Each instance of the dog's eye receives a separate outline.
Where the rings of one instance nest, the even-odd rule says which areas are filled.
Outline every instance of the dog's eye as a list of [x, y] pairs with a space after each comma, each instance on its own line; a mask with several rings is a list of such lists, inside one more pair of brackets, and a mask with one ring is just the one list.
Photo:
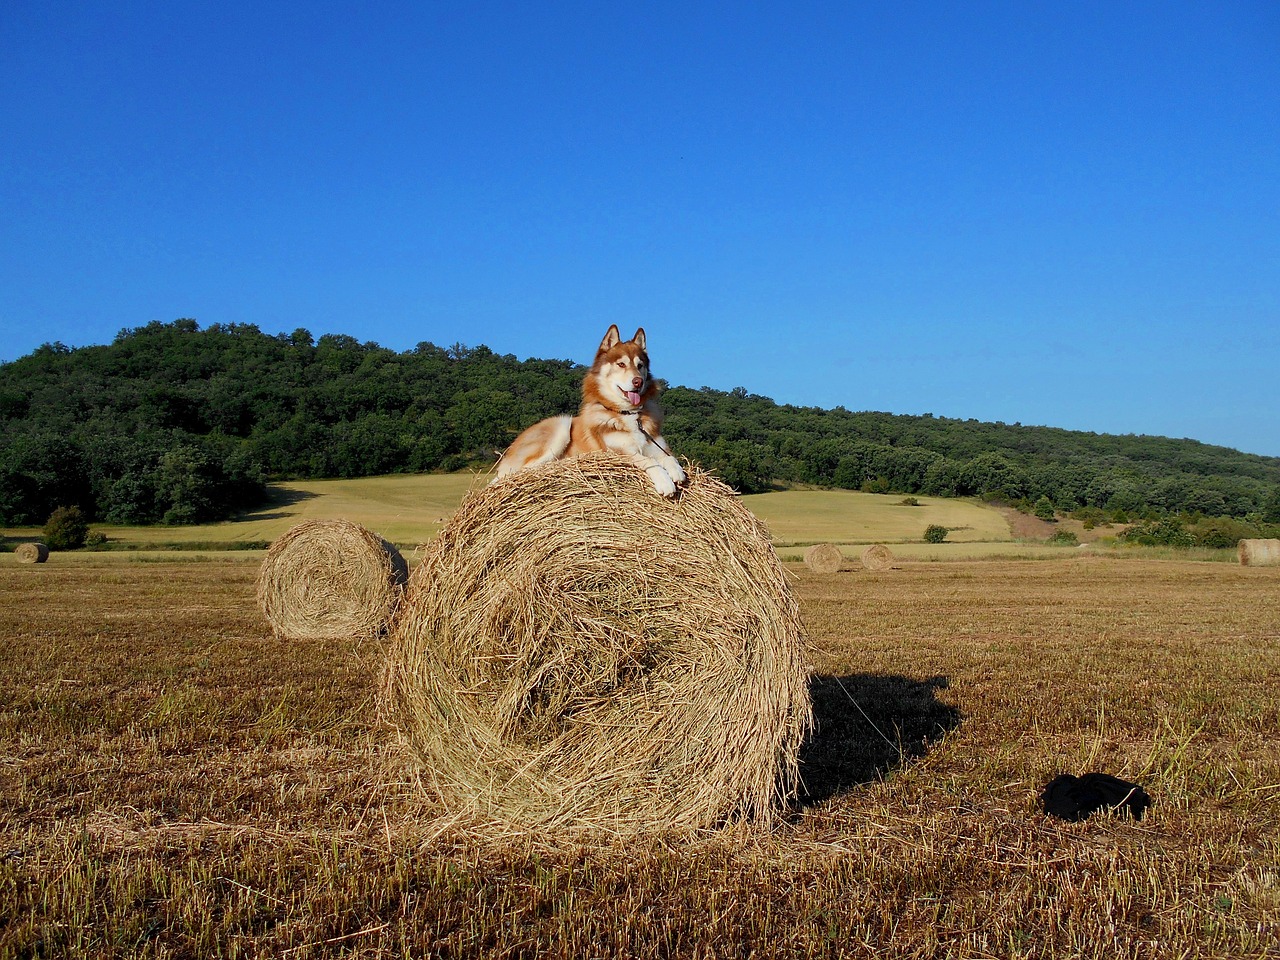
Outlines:
[[624, 361], [617, 361], [616, 364], [619, 368], [625, 368], [626, 365]]

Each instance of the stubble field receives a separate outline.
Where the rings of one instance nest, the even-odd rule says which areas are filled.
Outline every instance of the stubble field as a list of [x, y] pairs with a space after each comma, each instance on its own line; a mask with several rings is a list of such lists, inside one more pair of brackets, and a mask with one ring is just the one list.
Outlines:
[[[375, 710], [382, 650], [375, 644], [276, 643], [253, 601], [257, 557], [222, 554], [200, 562], [138, 562], [114, 554], [33, 568], [0, 561], [0, 957], [233, 956], [866, 957], [1259, 957], [1280, 953], [1280, 569], [1094, 556], [1045, 561], [900, 562], [894, 571], [819, 576], [789, 564], [814, 646], [813, 690], [819, 726], [803, 754], [807, 792], [785, 825], [766, 836], [736, 827], [703, 837], [654, 837], [641, 844], [558, 842], [550, 837], [481, 839], [420, 799]], [[1142, 782], [1156, 803], [1141, 823], [1106, 815], [1075, 825], [1044, 818], [1035, 796], [1054, 773], [1104, 770]]]

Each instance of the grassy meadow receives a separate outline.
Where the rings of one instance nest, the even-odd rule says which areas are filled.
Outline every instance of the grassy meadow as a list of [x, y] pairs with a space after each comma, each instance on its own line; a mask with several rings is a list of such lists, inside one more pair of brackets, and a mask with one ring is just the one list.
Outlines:
[[[1280, 569], [1045, 547], [1035, 561], [983, 554], [986, 547], [1032, 549], [1009, 538], [942, 544], [958, 552], [917, 558], [910, 543], [930, 521], [1000, 534], [989, 507], [837, 494], [839, 509], [808, 490], [750, 499], [786, 552], [807, 542], [889, 542], [901, 559], [893, 570], [819, 575], [787, 562], [811, 639], [816, 729], [802, 755], [805, 791], [783, 825], [768, 834], [736, 827], [703, 836], [653, 836], [642, 843], [479, 836], [422, 797], [378, 715], [379, 643], [277, 642], [253, 601], [259, 553], [219, 551], [55, 554], [42, 566], [0, 557], [0, 957], [941, 957], [1280, 957]], [[472, 480], [456, 476], [452, 493], [412, 477], [294, 485], [271, 507], [239, 522], [182, 532], [171, 540], [214, 543], [270, 539], [304, 516], [346, 515], [409, 547], [429, 537]], [[1036, 795], [1055, 773], [1103, 770], [1141, 782], [1156, 801], [1142, 822], [1106, 814], [1075, 825], [1043, 817]], [[163, 544], [174, 531], [107, 531], [118, 542]]]
[[973, 500], [914, 497], [918, 505], [909, 505], [901, 495], [874, 494], [840, 490], [792, 490], [743, 497], [744, 503], [766, 522], [778, 546], [805, 546], [817, 542], [831, 542], [839, 544], [898, 543], [921, 539], [925, 528], [934, 524], [949, 527], [949, 541], [966, 543], [1007, 541], [1011, 538], [1008, 524], [998, 510]]
[[[200, 553], [215, 549], [254, 548], [275, 539], [299, 521], [315, 518], [345, 518], [364, 525], [406, 551], [432, 539], [468, 491], [491, 480], [489, 473], [396, 475], [348, 480], [302, 481], [272, 484], [269, 503], [232, 521], [186, 527], [93, 525], [108, 536], [110, 547], [134, 552], [181, 551]], [[783, 559], [800, 559], [805, 547], [820, 542], [835, 542], [854, 560], [865, 545], [878, 542], [892, 545], [895, 553], [915, 559], [954, 559], [966, 557], [1063, 555], [1063, 548], [1014, 538], [1004, 514], [993, 506], [973, 500], [918, 497], [918, 505], [908, 506], [901, 495], [882, 495], [848, 491], [788, 490], [743, 497], [744, 504], [765, 521]], [[40, 538], [40, 528], [17, 528], [0, 531], [8, 545]], [[945, 544], [924, 544], [923, 531], [933, 523], [951, 530]], [[62, 554], [58, 562], [75, 562], [84, 554]]]

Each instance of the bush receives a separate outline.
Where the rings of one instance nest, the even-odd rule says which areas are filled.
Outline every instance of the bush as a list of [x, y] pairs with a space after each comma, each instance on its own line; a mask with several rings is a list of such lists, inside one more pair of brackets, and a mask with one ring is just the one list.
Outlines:
[[927, 527], [924, 533], [924, 538], [925, 542], [935, 544], [944, 542], [950, 530], [944, 526], [933, 524]]
[[54, 510], [43, 528], [43, 538], [50, 551], [73, 550], [84, 546], [88, 533], [88, 521], [78, 506], [63, 506]]
[[1046, 540], [1050, 544], [1071, 546], [1075, 546], [1079, 543], [1077, 535], [1073, 532], [1068, 530], [1057, 530]]
[[899, 503], [899, 505], [912, 507], [916, 507], [920, 506], [920, 502], [918, 498], [909, 496], [902, 499]]
[[1083, 522], [1086, 529], [1092, 529], [1099, 524], [1103, 524], [1107, 522], [1106, 513], [1098, 507], [1088, 506], [1075, 509], [1069, 513], [1072, 518]]
[[1035, 502], [1033, 510], [1035, 516], [1040, 519], [1046, 521], [1053, 521], [1055, 518], [1054, 506], [1047, 496], [1042, 496]]
[[88, 532], [85, 542], [85, 547], [89, 549], [99, 549], [104, 548], [108, 541], [107, 535], [99, 530]]
[[1192, 525], [1190, 531], [1198, 545], [1213, 548], [1235, 548], [1241, 539], [1258, 538], [1264, 536], [1257, 525], [1223, 517], [1215, 517], [1202, 520]]
[[1126, 542], [1152, 546], [1189, 547], [1195, 545], [1195, 537], [1183, 527], [1180, 522], [1170, 519], [1147, 521], [1134, 525], [1120, 534], [1118, 538]]

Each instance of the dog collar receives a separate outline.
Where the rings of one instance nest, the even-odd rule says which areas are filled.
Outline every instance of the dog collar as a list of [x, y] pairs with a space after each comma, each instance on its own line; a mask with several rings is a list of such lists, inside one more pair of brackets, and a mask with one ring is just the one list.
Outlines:
[[626, 416], [638, 416], [640, 411], [637, 408], [632, 410], [626, 410], [620, 411], [621, 415]]

